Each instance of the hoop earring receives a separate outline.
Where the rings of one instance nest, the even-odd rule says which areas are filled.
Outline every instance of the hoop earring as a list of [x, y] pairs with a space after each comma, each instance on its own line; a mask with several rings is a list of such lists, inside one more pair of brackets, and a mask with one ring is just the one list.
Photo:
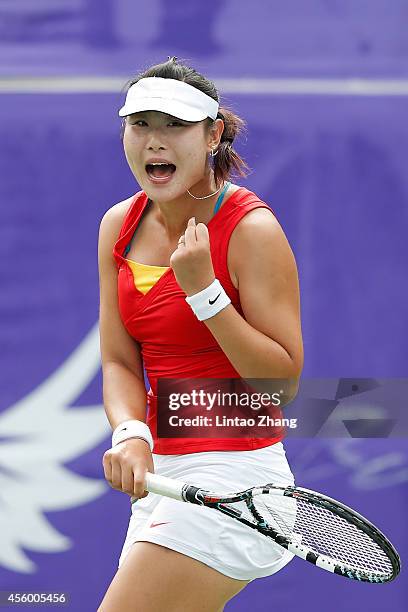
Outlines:
[[[225, 182], [223, 182], [219, 188], [215, 192], [211, 193], [206, 196], [200, 197], [194, 196], [187, 188], [187, 193], [192, 197], [197, 200], [201, 200], [206, 199], [213, 196], [217, 194], [225, 184]], [[214, 150], [212, 147], [210, 154], [210, 155], [213, 159], [218, 153], [218, 149], [214, 154]]]

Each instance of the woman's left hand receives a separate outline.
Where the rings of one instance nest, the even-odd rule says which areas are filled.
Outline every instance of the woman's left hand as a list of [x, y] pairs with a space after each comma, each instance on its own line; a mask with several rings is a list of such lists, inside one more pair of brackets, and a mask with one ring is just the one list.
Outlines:
[[203, 223], [196, 224], [194, 216], [189, 219], [186, 230], [180, 237], [177, 248], [170, 257], [170, 265], [174, 272], [177, 281], [182, 290], [189, 296], [196, 294], [210, 285], [215, 278], [210, 249], [209, 235], [207, 226]]

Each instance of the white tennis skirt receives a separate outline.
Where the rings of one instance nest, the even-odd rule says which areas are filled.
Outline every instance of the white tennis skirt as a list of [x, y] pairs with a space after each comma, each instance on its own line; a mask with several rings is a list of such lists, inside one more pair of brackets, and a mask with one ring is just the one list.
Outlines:
[[[213, 509], [173, 500], [150, 492], [148, 496], [133, 503], [128, 530], [119, 561], [119, 568], [134, 543], [140, 541], [151, 542], [179, 552], [203, 563], [234, 579], [248, 581], [274, 574], [291, 561], [293, 555], [262, 534]], [[294, 481], [282, 442], [251, 451], [215, 451], [178, 455], [152, 455], [156, 473], [207, 489], [213, 492], [237, 492], [258, 485], [270, 483], [293, 485]], [[273, 496], [271, 506], [290, 524], [293, 520], [293, 507], [288, 498]]]

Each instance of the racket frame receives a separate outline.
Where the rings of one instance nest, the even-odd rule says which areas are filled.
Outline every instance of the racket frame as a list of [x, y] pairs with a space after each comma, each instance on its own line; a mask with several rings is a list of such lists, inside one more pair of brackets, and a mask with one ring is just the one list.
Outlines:
[[[386, 583], [396, 578], [401, 568], [401, 563], [399, 555], [389, 540], [377, 527], [356, 511], [342, 503], [323, 494], [301, 487], [270, 484], [253, 487], [240, 492], [220, 495], [190, 484], [147, 472], [146, 477], [146, 487], [148, 491], [181, 501], [213, 508], [268, 537], [293, 554], [327, 571], [352, 579], [364, 582], [377, 583]], [[304, 501], [325, 509], [344, 519], [368, 535], [381, 549], [387, 555], [392, 567], [392, 573], [381, 575], [376, 573], [364, 571], [345, 563], [338, 562], [326, 555], [318, 553], [309, 547], [293, 541], [270, 525], [258, 514], [252, 501], [254, 497], [261, 494], [278, 495]], [[239, 510], [230, 504], [244, 502], [254, 519], [249, 519]]]

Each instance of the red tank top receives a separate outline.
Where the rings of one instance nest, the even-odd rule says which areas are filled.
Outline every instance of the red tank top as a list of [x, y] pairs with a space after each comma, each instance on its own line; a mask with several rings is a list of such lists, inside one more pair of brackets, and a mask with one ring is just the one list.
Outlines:
[[[138, 225], [149, 200], [144, 192], [140, 191], [135, 196], [124, 219], [118, 239], [114, 246], [113, 254], [118, 267], [118, 296], [120, 316], [129, 334], [140, 343], [144, 367], [151, 387], [147, 395], [148, 405], [147, 422], [154, 438], [154, 452], [158, 454], [185, 454], [208, 451], [251, 450], [268, 446], [281, 440], [283, 435], [273, 438], [234, 438], [218, 439], [196, 438], [157, 438], [157, 382], [159, 378], [241, 378], [228, 359], [205, 324], [197, 319], [185, 299], [185, 293], [179, 286], [170, 267], [145, 295], [136, 289], [132, 272], [123, 255], [125, 249]], [[262, 207], [271, 210], [269, 206], [260, 200], [253, 192], [241, 187], [231, 195], [207, 224], [210, 238], [212, 260], [215, 274], [238, 312], [243, 316], [238, 292], [232, 283], [227, 265], [228, 244], [233, 230], [241, 219], [251, 210]]]

